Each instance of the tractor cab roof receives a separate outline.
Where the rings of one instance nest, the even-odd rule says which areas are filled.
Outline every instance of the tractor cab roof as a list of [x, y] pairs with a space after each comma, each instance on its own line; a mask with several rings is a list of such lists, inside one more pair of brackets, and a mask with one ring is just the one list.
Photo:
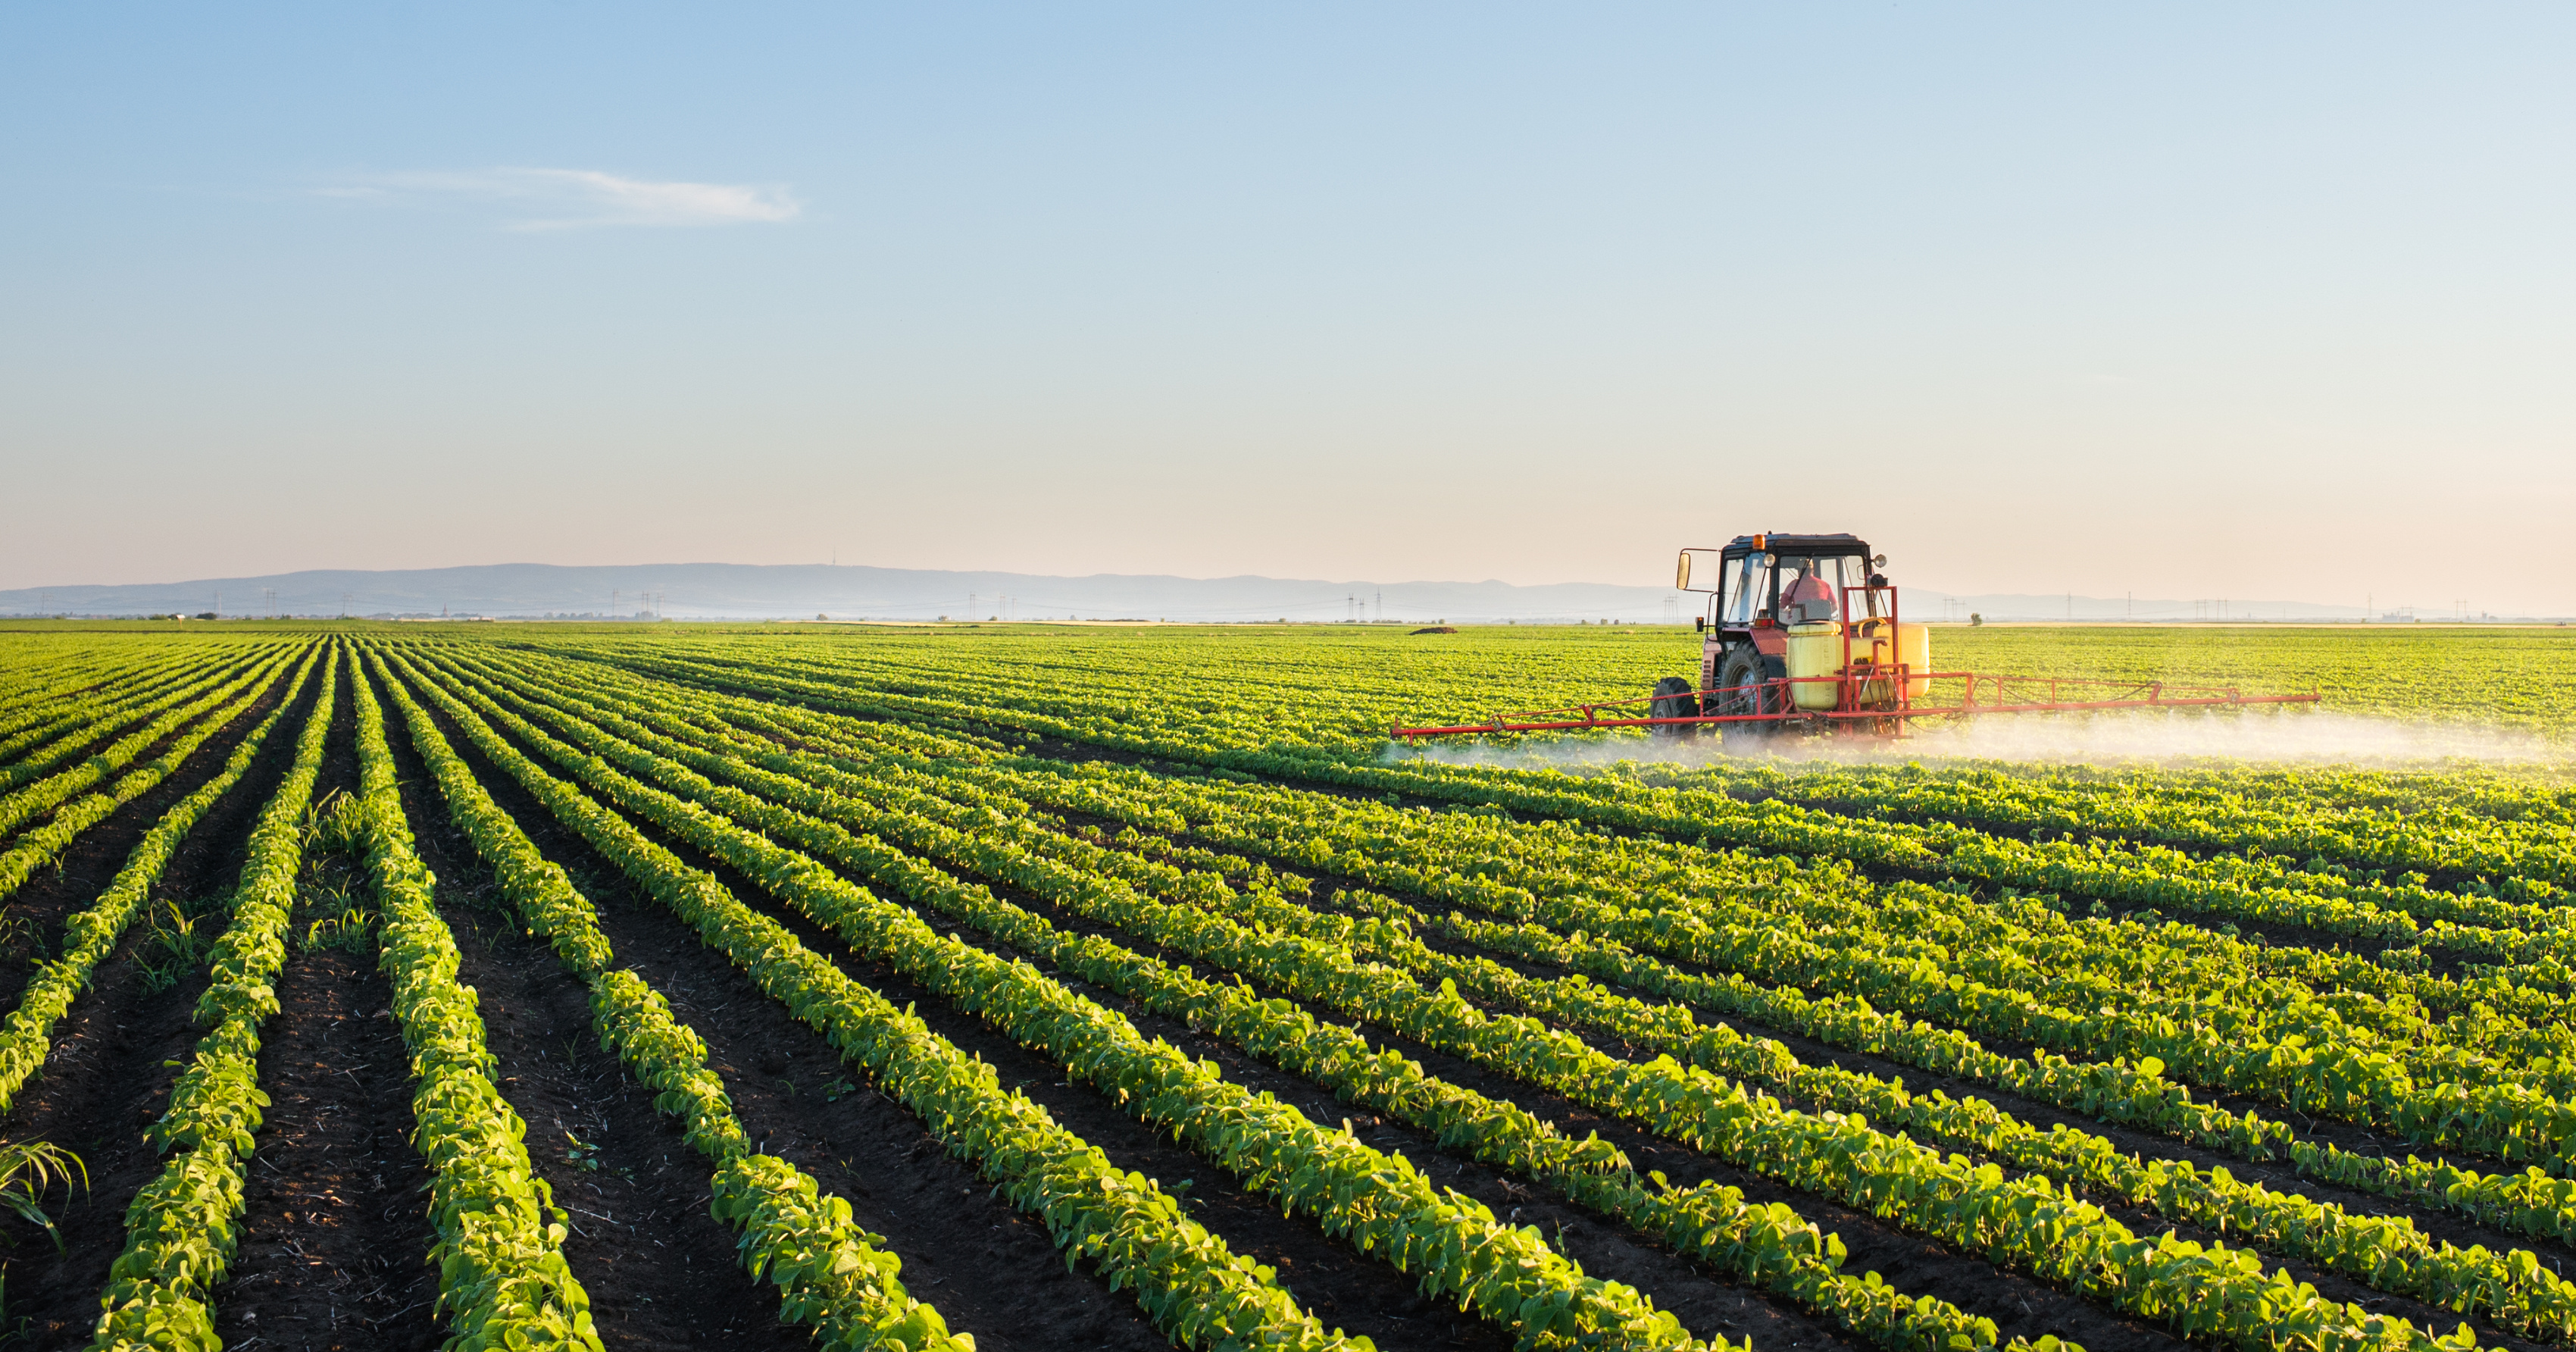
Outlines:
[[1727, 559], [1741, 558], [1760, 549], [1771, 554], [1807, 557], [1869, 556], [1871, 552], [1866, 542], [1848, 533], [1826, 534], [1775, 534], [1738, 536], [1721, 550], [1721, 557]]

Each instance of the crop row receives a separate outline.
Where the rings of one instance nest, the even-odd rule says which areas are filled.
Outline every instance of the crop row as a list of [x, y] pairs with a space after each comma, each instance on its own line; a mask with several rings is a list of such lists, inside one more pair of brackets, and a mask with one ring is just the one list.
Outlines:
[[590, 902], [490, 797], [425, 713], [377, 657], [373, 664], [459, 827], [500, 881], [505, 898], [533, 931], [546, 937], [565, 969], [588, 987], [600, 1045], [615, 1050], [637, 1079], [657, 1091], [655, 1106], [684, 1124], [683, 1139], [714, 1165], [710, 1184], [714, 1214], [740, 1234], [739, 1256], [754, 1278], [766, 1277], [780, 1291], [783, 1320], [815, 1327], [821, 1347], [838, 1352], [877, 1347], [892, 1352], [972, 1351], [971, 1341], [952, 1337], [937, 1309], [912, 1297], [900, 1281], [901, 1260], [855, 1223], [846, 1200], [822, 1197], [816, 1180], [784, 1159], [755, 1152], [698, 1035], [674, 1017], [666, 999], [631, 969], [613, 968], [614, 955]]
[[[1622, 911], [1680, 911], [1766, 929], [1783, 907], [1795, 908], [1808, 932], [1837, 948], [1918, 960], [2067, 1011], [2118, 1008], [2151, 1025], [2208, 1026], [2211, 1046], [2312, 1048], [2310, 1062], [2351, 1045], [2360, 1053], [2408, 1058], [2407, 1073], [2436, 1083], [2490, 1077], [2496, 1067], [2443, 1049], [2454, 1040], [2487, 1048], [2516, 1066], [2567, 1053], [2568, 1032], [2554, 1019], [2539, 1029], [2474, 1004], [2440, 1028], [2429, 1026], [2417, 995], [2432, 985], [2361, 964], [2399, 993], [2383, 1000], [2338, 983], [2330, 995], [2289, 972], [2265, 975], [2261, 968], [2282, 966], [2278, 953], [2187, 926], [2077, 920], [2032, 903], [1985, 903], [1918, 886], [1873, 887], [1845, 870], [1821, 869], [1555, 830], [1520, 828], [1470, 815], [1407, 813], [1318, 795], [1200, 785], [1161, 796], [1158, 801], [1192, 804], [1192, 827], [1225, 831], [1239, 824], [1290, 846], [1292, 862], [1309, 867], [1340, 868], [1374, 884], [1409, 886], [1445, 903], [1522, 908], [1530, 894], [1593, 899]], [[2310, 962], [2308, 977], [2346, 975], [2355, 966]], [[2079, 1052], [2081, 1043], [2042, 1036], [2047, 1046]]]
[[129, 854], [126, 862], [90, 906], [66, 919], [55, 959], [38, 963], [0, 1032], [0, 1112], [13, 1105], [19, 1091], [51, 1053], [50, 1030], [90, 984], [91, 973], [113, 950], [133, 919], [148, 905], [151, 891], [184, 839], [208, 810], [246, 774], [272, 728], [286, 716], [312, 669], [310, 657], [284, 700], [234, 748], [223, 767], [202, 785], [167, 809]]
[[[236, 676], [215, 689], [163, 713], [100, 752], [15, 790], [0, 800], [0, 835], [14, 830], [33, 817], [55, 807], [122, 768], [175, 729], [228, 703], [248, 703], [256, 695], [244, 693], [274, 680], [291, 658], [282, 654]], [[197, 731], [206, 733], [222, 725], [223, 719], [211, 716]]]
[[[1465, 995], [1672, 1056], [1827, 1109], [1859, 1113], [2194, 1225], [2250, 1238], [2273, 1250], [2344, 1272], [2380, 1288], [2496, 1318], [2512, 1327], [2576, 1330], [2576, 1292], [2526, 1252], [2497, 1254], [2435, 1242], [2402, 1218], [2361, 1216], [2174, 1159], [2143, 1160], [2090, 1133], [2064, 1125], [2043, 1132], [1980, 1100], [1910, 1095], [1901, 1085], [1833, 1067], [1804, 1066], [1776, 1043], [1746, 1039], [1724, 1025], [1702, 1026], [1683, 1005], [1652, 1006], [1582, 979], [1534, 979], [1489, 959], [1461, 959], [1422, 944], [1410, 931], [1443, 928], [1416, 910], [1378, 897], [1371, 911], [1407, 922], [1392, 928], [1323, 916], [1271, 894], [1232, 891], [1218, 876], [1138, 867], [1108, 851], [1016, 824], [1028, 810], [969, 791], [963, 821], [987, 820], [998, 806], [1010, 821], [990, 827], [1035, 852], [1052, 853], [1189, 904], [1275, 930], [1313, 935], [1401, 968], [1428, 982], [1453, 982]], [[1608, 967], [1621, 985], [1669, 994], [1703, 981], [1667, 968], [1650, 975], [1633, 956], [1582, 935], [1566, 936], [1532, 927], [1459, 924], [1450, 933], [1521, 957], [1584, 969]], [[2024, 1078], [2078, 1101], [2140, 1100], [2166, 1108], [2198, 1108], [2160, 1079], [2157, 1066], [2092, 1066], [2081, 1075], [2059, 1062]], [[881, 777], [844, 786], [882, 804], [918, 797]], [[1730, 1012], [1775, 1016], [1789, 1000]]]
[[993, 1067], [967, 1055], [809, 949], [782, 925], [748, 908], [711, 875], [694, 868], [509, 745], [454, 696], [411, 673], [424, 695], [453, 721], [471, 744], [651, 896], [673, 910], [750, 977], [914, 1113], [950, 1150], [972, 1161], [1017, 1206], [1040, 1218], [1070, 1258], [1095, 1264], [1115, 1287], [1131, 1287], [1155, 1324], [1186, 1345], [1207, 1348], [1343, 1349], [1364, 1352], [1369, 1342], [1325, 1330], [1278, 1285], [1275, 1272], [1238, 1254], [1191, 1218], [1152, 1179], [1116, 1168], [1101, 1151], [1061, 1127], [1021, 1092], [1001, 1089]]
[[[261, 1026], [280, 1008], [273, 985], [286, 959], [286, 935], [303, 858], [301, 818], [312, 797], [336, 698], [341, 654], [334, 648], [287, 774], [254, 823], [234, 893], [231, 919], [211, 950], [209, 983], [195, 1010], [196, 1021], [214, 1026], [201, 1039], [145, 1140], [170, 1157], [159, 1175], [139, 1189], [125, 1213], [126, 1242], [109, 1275], [91, 1345], [102, 1352], [149, 1348], [159, 1352], [217, 1352], [224, 1345], [214, 1332], [208, 1293], [225, 1279], [235, 1254], [249, 1160], [268, 1099], [257, 1084]], [[247, 750], [268, 730], [265, 722], [244, 745]], [[270, 724], [295, 701], [291, 691]]]
[[227, 654], [212, 662], [198, 652], [138, 671], [100, 673], [107, 679], [78, 682], [69, 690], [34, 701], [7, 725], [12, 729], [0, 752], [0, 790], [15, 789], [103, 738], [252, 669], [295, 645], [265, 645], [253, 651]]
[[2046, 831], [2078, 836], [2112, 836], [2191, 849], [2253, 852], [2310, 861], [2308, 871], [2375, 870], [2493, 878], [2498, 892], [2532, 901], [2558, 900], [2576, 880], [2576, 825], [2526, 810], [2509, 819], [2409, 796], [2403, 807], [2345, 805], [2321, 779], [2364, 776], [2311, 771], [2300, 776], [2305, 793], [2265, 797], [2245, 791], [2246, 772], [2236, 772], [2237, 783], [2181, 788], [2178, 774], [1986, 767], [1928, 770], [1921, 765], [1801, 767], [1728, 763], [1685, 768], [1651, 763], [1633, 771], [1639, 781], [1657, 787], [1712, 789], [1740, 798], [1776, 798], [1837, 812], [1954, 821], [2017, 832]]
[[[133, 667], [79, 672], [16, 705], [0, 724], [0, 787], [24, 783], [40, 765], [55, 763], [90, 739], [112, 730], [107, 719], [118, 710], [146, 702], [197, 677], [203, 668], [202, 653], [173, 653], [159, 662], [139, 664]], [[44, 745], [59, 735], [77, 730], [83, 736], [54, 746]]]
[[[260, 697], [257, 691], [240, 694], [231, 702], [172, 739], [158, 756], [116, 779], [107, 789], [71, 799], [40, 824], [20, 834], [0, 856], [0, 901], [11, 896], [42, 866], [58, 857], [85, 831], [103, 821], [126, 804], [159, 786], [205, 744], [225, 730]], [[308, 655], [303, 670], [309, 671], [313, 659]]]
[[380, 707], [362, 673], [352, 670], [365, 861], [381, 915], [379, 965], [392, 982], [392, 1013], [412, 1058], [414, 1145], [431, 1170], [429, 1217], [437, 1238], [431, 1250], [454, 1349], [469, 1352], [490, 1348], [600, 1348], [586, 1293], [560, 1253], [567, 1227], [545, 1181], [535, 1177], [523, 1142], [525, 1126], [495, 1085], [474, 991], [455, 980], [462, 960], [434, 903], [432, 875], [417, 857], [403, 810]]

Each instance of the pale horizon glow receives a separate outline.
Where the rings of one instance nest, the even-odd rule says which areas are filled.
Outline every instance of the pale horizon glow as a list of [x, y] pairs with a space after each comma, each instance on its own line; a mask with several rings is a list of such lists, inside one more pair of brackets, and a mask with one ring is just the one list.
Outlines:
[[2421, 612], [2576, 615], [2575, 178], [2547, 170], [2576, 147], [2576, 12], [2546, 5], [1912, 9], [1651, 3], [1606, 13], [1539, 6], [1108, 7], [542, 8], [468, 4], [383, 12], [304, 4], [245, 13], [18, 6], [0, 15], [0, 410], [0, 589], [363, 568], [707, 560], [1005, 571], [1666, 584], [1675, 550], [1758, 530], [1859, 532], [1925, 591], [2301, 601]]

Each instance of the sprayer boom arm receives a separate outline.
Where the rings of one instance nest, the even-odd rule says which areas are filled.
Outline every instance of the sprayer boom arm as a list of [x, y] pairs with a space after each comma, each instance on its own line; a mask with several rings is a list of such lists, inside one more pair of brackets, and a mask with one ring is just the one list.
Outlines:
[[[1600, 700], [1561, 708], [1523, 711], [1472, 724], [1393, 727], [1390, 735], [1403, 739], [1492, 733], [1614, 728], [1810, 722], [1822, 725], [1875, 721], [1893, 731], [1910, 719], [2020, 713], [2300, 704], [2316, 704], [2319, 694], [2246, 694], [2235, 688], [2045, 677], [1990, 676], [1967, 672], [1930, 672], [1917, 677], [1900, 666], [1856, 675], [1773, 679], [1752, 685], [1660, 696], [1654, 694]], [[1835, 709], [1797, 710], [1789, 687], [1813, 681], [1856, 686], [1875, 682], [1903, 692], [1909, 679], [1962, 683], [1957, 703], [1933, 704], [1896, 695], [1881, 707], [1858, 707], [1847, 689]], [[1651, 717], [1651, 705], [1658, 699], [1687, 698], [1695, 694], [1703, 708], [1714, 702], [1737, 702], [1770, 711]], [[1650, 716], [1633, 716], [1616, 711], [1647, 705]], [[1990, 694], [1985, 703], [1977, 700], [1981, 687]]]

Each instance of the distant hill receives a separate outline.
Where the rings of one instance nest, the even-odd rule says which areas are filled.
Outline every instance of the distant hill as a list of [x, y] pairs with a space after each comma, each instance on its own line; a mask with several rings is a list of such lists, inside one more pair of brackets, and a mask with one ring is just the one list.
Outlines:
[[[329, 570], [124, 586], [68, 586], [0, 591], [0, 615], [264, 614], [389, 617], [449, 616], [633, 618], [652, 609], [672, 619], [965, 619], [1161, 619], [1196, 622], [1333, 621], [1361, 617], [1393, 621], [1689, 623], [1700, 602], [1664, 588], [1578, 582], [1527, 586], [1498, 582], [1389, 582], [1100, 574], [1078, 577], [854, 566], [695, 563], [603, 566], [508, 564], [417, 570]], [[2202, 602], [2051, 595], [1956, 596], [1910, 587], [1904, 593], [1908, 618], [1964, 620], [1972, 612], [1991, 620], [2354, 619], [2360, 608], [2271, 601]]]
[[[516, 564], [391, 571], [326, 570], [128, 586], [68, 586], [0, 591], [0, 614], [117, 615], [183, 613], [397, 616], [480, 615], [503, 617], [566, 615], [631, 618], [653, 607], [673, 619], [813, 618], [929, 620], [975, 617], [1007, 616], [1023, 620], [1124, 618], [1239, 622], [1265, 620], [1332, 621], [1354, 617], [1354, 601], [1368, 608], [1367, 618], [1462, 621], [1611, 619], [1645, 623], [1663, 619], [1669, 589], [1610, 585], [1290, 580], [1250, 576], [1212, 579], [1108, 574], [1079, 577], [847, 566], [693, 564], [580, 567]], [[1693, 611], [1675, 606], [1684, 623]]]

